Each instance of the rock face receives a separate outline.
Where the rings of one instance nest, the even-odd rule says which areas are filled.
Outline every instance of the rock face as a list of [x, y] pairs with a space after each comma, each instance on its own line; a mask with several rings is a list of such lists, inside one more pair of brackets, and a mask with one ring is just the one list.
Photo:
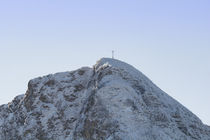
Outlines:
[[89, 140], [210, 140], [210, 127], [203, 124], [198, 117], [165, 93], [154, 84], [145, 76], [140, 72], [128, 64], [115, 59], [103, 58], [92, 68], [83, 68], [70, 72], [59, 73], [42, 77], [31, 80], [28, 85], [28, 89], [25, 95], [18, 96], [9, 104], [0, 106], [0, 140]]

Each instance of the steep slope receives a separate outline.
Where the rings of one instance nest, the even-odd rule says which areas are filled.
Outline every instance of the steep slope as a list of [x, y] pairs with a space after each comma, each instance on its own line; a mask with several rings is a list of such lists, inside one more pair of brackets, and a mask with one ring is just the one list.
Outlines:
[[9, 104], [0, 106], [0, 140], [32, 140], [36, 139], [43, 140], [132, 140], [191, 140], [195, 139], [202, 140], [210, 140], [210, 128], [202, 123], [195, 115], [179, 103], [165, 93], [155, 85], [145, 76], [140, 72], [128, 64], [115, 59], [103, 58], [92, 68], [85, 67], [75, 71], [55, 74], [37, 78], [29, 82], [26, 94], [18, 96]]

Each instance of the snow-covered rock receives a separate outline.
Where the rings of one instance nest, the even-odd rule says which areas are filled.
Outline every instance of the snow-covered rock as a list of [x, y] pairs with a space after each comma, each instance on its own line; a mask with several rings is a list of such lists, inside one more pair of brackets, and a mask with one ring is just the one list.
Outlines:
[[18, 96], [9, 104], [0, 106], [0, 140], [89, 140], [210, 140], [210, 127], [202, 123], [199, 118], [167, 94], [160, 89], [145, 76], [140, 72], [130, 65], [115, 59], [103, 58], [92, 68], [85, 67], [74, 71], [55, 74], [37, 78], [30, 81], [28, 85], [28, 89], [25, 95]]

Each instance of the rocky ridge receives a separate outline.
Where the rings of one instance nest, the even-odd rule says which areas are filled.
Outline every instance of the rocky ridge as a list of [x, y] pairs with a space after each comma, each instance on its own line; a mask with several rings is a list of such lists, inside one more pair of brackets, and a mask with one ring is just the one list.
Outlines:
[[17, 96], [13, 101], [8, 104], [0, 106], [0, 140], [89, 140], [210, 140], [210, 127], [202, 123], [199, 118], [159, 88], [140, 72], [130, 65], [116, 59], [102, 58], [92, 68], [84, 67], [75, 71], [53, 74], [31, 80], [28, 84], [28, 89], [26, 94]]

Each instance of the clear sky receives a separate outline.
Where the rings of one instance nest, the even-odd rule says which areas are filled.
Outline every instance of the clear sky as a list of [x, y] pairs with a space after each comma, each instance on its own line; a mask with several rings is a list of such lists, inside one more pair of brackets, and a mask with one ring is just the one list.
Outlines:
[[94, 65], [96, 61], [102, 57], [111, 57], [111, 49], [116, 51], [116, 58], [124, 61], [134, 66], [145, 74], [156, 84], [165, 91], [184, 105], [199, 117], [205, 123], [210, 125], [210, 21], [210, 0], [2, 0], [0, 3], [0, 105], [10, 101], [17, 95], [24, 94], [27, 88], [27, 82], [33, 78], [51, 73], [74, 70], [83, 66], [90, 66]]

